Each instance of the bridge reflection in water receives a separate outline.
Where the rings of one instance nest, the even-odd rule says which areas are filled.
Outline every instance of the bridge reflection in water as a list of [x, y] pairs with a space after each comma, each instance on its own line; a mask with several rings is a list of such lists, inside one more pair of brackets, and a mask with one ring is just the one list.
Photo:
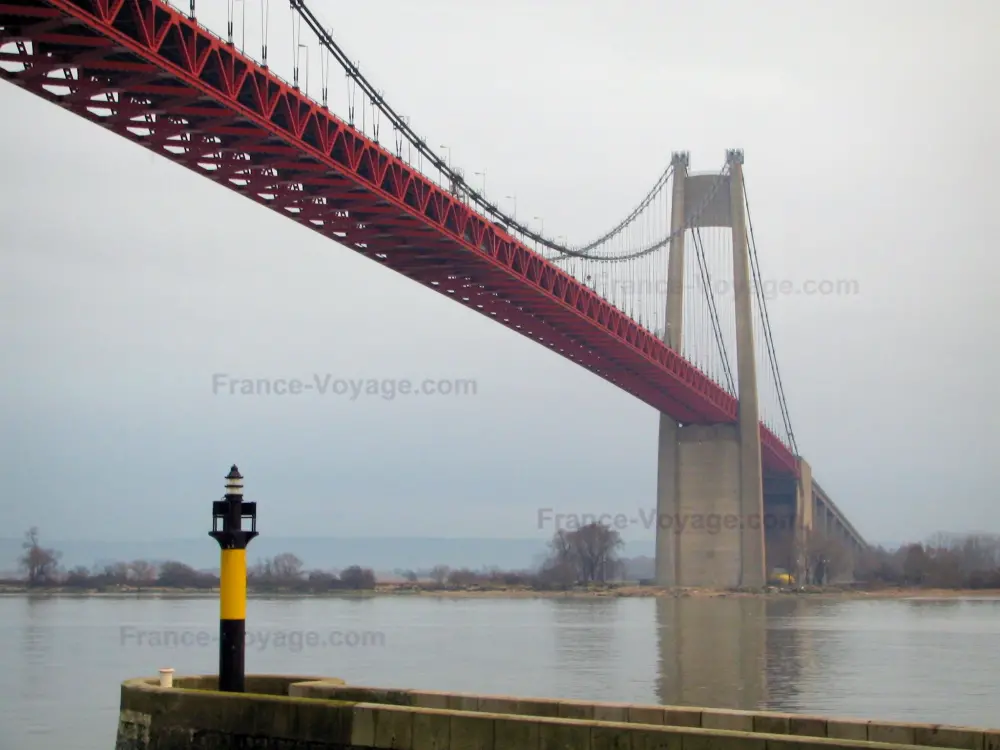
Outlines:
[[747, 710], [764, 709], [795, 704], [798, 687], [818, 665], [810, 665], [808, 655], [815, 652], [808, 642], [811, 632], [807, 629], [782, 627], [782, 623], [805, 616], [809, 603], [796, 600], [767, 600], [748, 596], [707, 600], [660, 598], [655, 603], [659, 659], [656, 689], [659, 702], [668, 705], [692, 705]]

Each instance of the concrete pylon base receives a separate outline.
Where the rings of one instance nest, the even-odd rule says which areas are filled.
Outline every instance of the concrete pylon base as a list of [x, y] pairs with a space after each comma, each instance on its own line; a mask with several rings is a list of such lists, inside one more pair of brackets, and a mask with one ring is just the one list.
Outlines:
[[657, 517], [657, 585], [670, 587], [757, 588], [764, 586], [764, 534], [761, 498], [756, 507], [744, 509], [741, 488], [740, 443], [738, 426], [734, 424], [678, 426], [664, 415], [661, 417]]

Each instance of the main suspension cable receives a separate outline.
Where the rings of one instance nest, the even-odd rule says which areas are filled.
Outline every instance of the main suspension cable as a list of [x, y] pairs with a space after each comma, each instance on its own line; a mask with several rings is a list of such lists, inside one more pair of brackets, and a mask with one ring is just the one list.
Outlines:
[[[304, 0], [290, 0], [290, 4], [323, 45], [344, 69], [349, 80], [363, 92], [375, 108], [388, 119], [390, 125], [416, 149], [418, 157], [426, 158], [450, 184], [454, 193], [461, 193], [458, 197], [467, 198], [483, 213], [507, 231], [516, 233], [563, 256], [603, 261], [622, 261], [644, 256], [668, 245], [683, 229], [671, 233], [661, 240], [627, 255], [605, 258], [593, 255], [591, 251], [623, 231], [652, 201], [666, 183], [672, 173], [672, 167], [666, 170], [643, 201], [625, 220], [596, 240], [578, 248], [571, 248], [542, 236], [503, 211], [467, 182], [461, 172], [451, 167], [448, 162], [429, 147], [426, 140], [422, 138], [410, 127], [408, 119], [397, 113], [374, 86], [362, 75], [358, 67], [343, 51]], [[702, 210], [708, 205], [721, 183], [721, 178], [706, 197]], [[692, 220], [698, 214], [690, 214]]]
[[791, 448], [797, 456], [798, 450], [792, 427], [782, 380], [780, 374], [766, 302], [762, 287], [762, 279], [754, 235], [746, 185], [744, 180], [743, 185], [743, 197], [746, 209], [747, 221], [750, 236], [749, 251], [761, 318], [762, 325], [770, 366], [775, 382], [782, 419]]

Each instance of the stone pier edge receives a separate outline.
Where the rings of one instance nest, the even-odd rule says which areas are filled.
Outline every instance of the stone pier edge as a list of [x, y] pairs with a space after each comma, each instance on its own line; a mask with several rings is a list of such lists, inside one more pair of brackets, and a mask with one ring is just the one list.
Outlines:
[[963, 750], [1000, 750], [1000, 729], [833, 718], [793, 714], [492, 695], [350, 686], [338, 679], [303, 676], [247, 676], [247, 694], [218, 693], [214, 676], [175, 677], [174, 688], [161, 688], [154, 677], [123, 682], [117, 750], [144, 750], [148, 748], [227, 748], [272, 739], [286, 747], [370, 748], [404, 750], [548, 750], [559, 748], [595, 750], [829, 750], [835, 747], [877, 750], [936, 747]]

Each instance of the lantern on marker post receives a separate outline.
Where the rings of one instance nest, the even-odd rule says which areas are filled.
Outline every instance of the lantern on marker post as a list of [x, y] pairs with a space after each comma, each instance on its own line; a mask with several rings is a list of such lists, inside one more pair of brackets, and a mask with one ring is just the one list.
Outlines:
[[[229, 692], [245, 692], [245, 628], [247, 585], [246, 546], [256, 535], [256, 503], [243, 501], [243, 478], [235, 463], [226, 478], [224, 499], [213, 502], [213, 530], [208, 534], [218, 542], [221, 549], [220, 584], [220, 625], [219, 690]], [[249, 528], [244, 529], [244, 519], [249, 519]]]

